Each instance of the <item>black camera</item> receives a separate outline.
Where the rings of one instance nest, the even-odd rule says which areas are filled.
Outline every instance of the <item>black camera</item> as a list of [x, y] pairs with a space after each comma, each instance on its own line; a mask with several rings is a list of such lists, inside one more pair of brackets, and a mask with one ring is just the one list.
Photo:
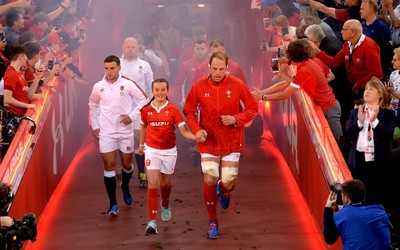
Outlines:
[[0, 227], [0, 249], [9, 250], [21, 249], [24, 241], [29, 240], [32, 242], [36, 242], [37, 230], [37, 225], [36, 223], [37, 219], [35, 215], [31, 213], [27, 213], [29, 214], [25, 214], [21, 221], [15, 220], [14, 224], [10, 227]]
[[[53, 60], [49, 60], [48, 63], [47, 67], [50, 72], [53, 68], [54, 66], [54, 61]], [[55, 76], [59, 76], [59, 73], [57, 72], [56, 71]]]
[[0, 109], [0, 121], [2, 129], [1, 131], [2, 137], [2, 141], [3, 143], [7, 143], [9, 145], [14, 137], [19, 127], [22, 120], [28, 120], [33, 123], [33, 126], [30, 128], [29, 133], [32, 134], [35, 132], [36, 128], [36, 124], [34, 120], [30, 117], [24, 116], [17, 116], [13, 113], [8, 111], [5, 109]]
[[2, 138], [2, 142], [5, 143], [10, 143], [18, 129], [20, 123], [19, 118], [18, 116], [17, 116], [13, 113], [9, 111], [5, 108], [1, 108], [3, 109], [0, 109], [0, 120], [2, 129], [1, 130]]
[[0, 41], [3, 41], [5, 39], [5, 35], [4, 32], [1, 32], [0, 35]]
[[12, 140], [18, 129], [20, 124], [18, 117], [14, 117], [7, 122], [6, 127], [7, 134], [10, 141]]
[[[36, 241], [37, 231], [37, 219], [35, 215], [31, 213], [27, 213], [21, 220], [14, 219], [14, 224], [10, 226], [4, 226], [0, 227], [0, 250], [12, 250], [21, 249], [24, 241], [29, 240], [32, 242]], [[5, 184], [7, 183], [0, 182], [0, 216], [8, 216], [8, 209], [10, 205], [14, 199], [14, 195], [9, 185]]]
[[54, 61], [53, 60], [49, 60], [48, 63], [47, 67], [49, 71], [53, 69], [54, 63]]
[[337, 197], [336, 198], [336, 204], [339, 205], [343, 205], [342, 194], [341, 196], [342, 190], [341, 183], [337, 182], [333, 182], [330, 186], [330, 190], [334, 192], [335, 193]]

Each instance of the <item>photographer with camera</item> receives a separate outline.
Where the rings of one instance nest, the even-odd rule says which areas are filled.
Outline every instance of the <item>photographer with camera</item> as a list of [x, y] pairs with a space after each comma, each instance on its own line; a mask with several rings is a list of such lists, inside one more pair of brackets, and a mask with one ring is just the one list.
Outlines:
[[0, 181], [0, 249], [5, 250], [11, 250], [18, 249], [22, 248], [22, 243], [27, 240], [36, 241], [37, 230], [36, 221], [36, 215], [29, 213], [24, 215], [23, 220], [16, 220], [8, 215], [8, 209], [14, 198], [14, 195], [11, 190], [10, 186]]
[[[365, 202], [366, 190], [363, 182], [357, 179], [345, 181], [341, 186], [336, 185], [330, 193], [327, 199], [324, 210], [324, 229], [323, 233], [326, 244], [334, 244], [341, 235], [343, 249], [361, 249], [388, 250], [391, 243], [390, 232], [392, 227], [389, 218], [381, 204], [369, 204]], [[343, 200], [343, 206], [338, 204], [339, 196]]]

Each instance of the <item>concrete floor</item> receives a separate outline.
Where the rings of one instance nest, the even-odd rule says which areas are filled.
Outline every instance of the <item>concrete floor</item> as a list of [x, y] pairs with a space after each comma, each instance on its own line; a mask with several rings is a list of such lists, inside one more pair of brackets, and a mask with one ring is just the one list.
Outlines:
[[134, 200], [132, 206], [125, 206], [120, 189], [116, 190], [120, 209], [119, 216], [112, 218], [107, 215], [108, 201], [103, 182], [103, 168], [96, 141], [89, 139], [82, 148], [83, 156], [74, 160], [39, 219], [37, 242], [27, 244], [26, 249], [140, 249], [298, 249], [325, 249], [318, 230], [295, 183], [286, 167], [279, 164], [282, 157], [272, 141], [266, 139], [249, 141], [242, 156], [237, 187], [232, 194], [231, 206], [226, 211], [217, 206], [220, 226], [220, 238], [212, 241], [206, 237], [208, 222], [207, 213], [203, 201], [201, 168], [191, 166], [190, 153], [181, 145], [178, 149], [178, 161], [173, 180], [173, 188], [171, 196], [172, 218], [170, 222], [163, 222], [158, 214], [158, 235], [144, 235], [147, 221], [147, 189], [139, 189], [136, 177], [132, 179], [130, 186]]

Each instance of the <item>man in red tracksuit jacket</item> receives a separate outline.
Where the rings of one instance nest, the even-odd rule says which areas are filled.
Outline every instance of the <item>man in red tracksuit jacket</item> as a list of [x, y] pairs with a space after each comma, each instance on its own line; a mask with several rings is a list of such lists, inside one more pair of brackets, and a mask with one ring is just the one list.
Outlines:
[[[208, 211], [209, 219], [209, 228], [207, 232], [208, 237], [213, 239], [218, 238], [218, 221], [216, 213], [216, 202], [219, 195], [222, 208], [227, 209], [229, 205], [230, 197], [230, 192], [234, 189], [236, 180], [238, 173], [240, 153], [243, 149], [244, 141], [244, 125], [249, 122], [256, 116], [258, 108], [258, 104], [243, 81], [227, 73], [228, 58], [223, 52], [215, 52], [210, 59], [210, 75], [206, 77], [201, 78], [194, 83], [188, 95], [184, 108], [184, 112], [187, 124], [196, 136], [203, 136], [207, 139], [198, 146], [198, 150], [201, 154], [201, 159], [202, 170], [204, 174], [204, 200]], [[221, 164], [221, 180], [219, 180], [219, 167]]]
[[334, 57], [326, 55], [325, 53], [314, 46], [314, 50], [318, 58], [322, 60], [328, 67], [335, 68], [344, 64], [347, 74], [347, 78], [352, 85], [352, 89], [354, 93], [358, 94], [358, 97], [361, 98], [365, 88], [365, 84], [374, 76], [381, 80], [383, 76], [380, 59], [380, 48], [372, 39], [364, 35], [363, 36], [362, 25], [358, 20], [352, 19], [346, 21], [342, 29], [342, 38], [346, 41], [343, 45], [343, 47]]

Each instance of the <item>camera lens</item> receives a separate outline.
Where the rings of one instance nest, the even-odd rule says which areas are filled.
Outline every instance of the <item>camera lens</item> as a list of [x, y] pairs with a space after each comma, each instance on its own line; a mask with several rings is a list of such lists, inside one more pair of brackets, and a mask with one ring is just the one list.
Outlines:
[[337, 195], [336, 200], [336, 204], [341, 205], [343, 205], [342, 196], [341, 197], [342, 190], [341, 183], [337, 182], [333, 182], [330, 186], [330, 190], [334, 192]]

